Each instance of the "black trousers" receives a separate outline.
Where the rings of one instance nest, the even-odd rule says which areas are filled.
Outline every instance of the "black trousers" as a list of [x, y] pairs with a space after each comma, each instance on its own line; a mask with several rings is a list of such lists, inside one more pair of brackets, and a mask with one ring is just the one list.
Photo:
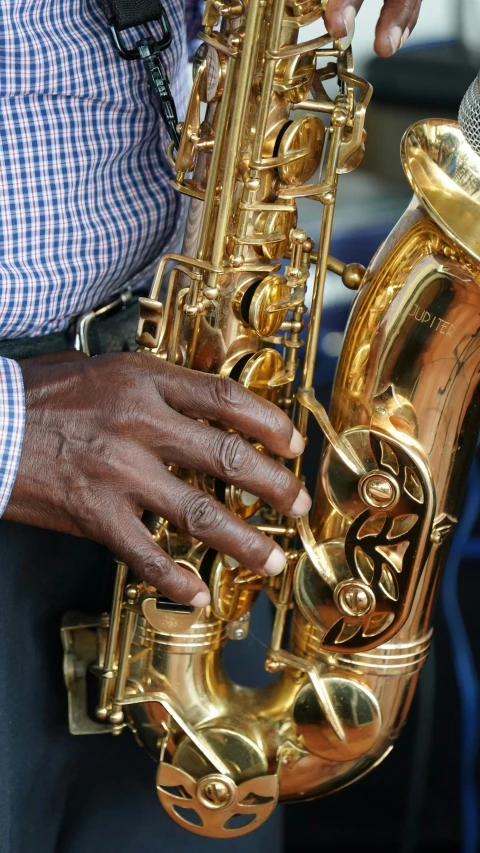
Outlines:
[[62, 615], [69, 608], [97, 614], [109, 608], [113, 576], [111, 558], [106, 550], [92, 542], [0, 520], [0, 853], [173, 853], [217, 851], [221, 852], [278, 853], [282, 850], [280, 813], [251, 835], [226, 842], [203, 839], [185, 832], [163, 813], [155, 792], [155, 764], [137, 745], [129, 731], [116, 738], [109, 735], [74, 737], [68, 733], [66, 694], [62, 676], [62, 655], [59, 629]]

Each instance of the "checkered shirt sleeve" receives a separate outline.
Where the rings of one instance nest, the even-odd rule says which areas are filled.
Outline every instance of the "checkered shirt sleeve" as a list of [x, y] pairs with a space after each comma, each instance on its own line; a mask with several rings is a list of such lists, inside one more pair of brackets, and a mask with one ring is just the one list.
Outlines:
[[0, 358], [0, 516], [2, 515], [8, 502], [16, 475], [20, 458], [24, 430], [25, 412], [22, 373], [19, 365], [10, 359]]
[[[166, 157], [168, 138], [153, 97], [149, 94], [142, 64], [122, 61], [112, 48], [99, 0], [0, 0], [0, 339], [35, 337], [65, 329], [76, 316], [107, 300], [127, 286], [149, 285], [160, 255], [176, 244], [182, 231], [183, 213], [182, 197], [169, 184], [173, 173]], [[9, 499], [20, 457], [24, 422], [22, 378], [19, 366], [0, 357], [0, 516]], [[187, 11], [183, 0], [164, 0], [173, 32], [173, 42], [163, 56], [181, 120], [184, 116], [187, 91], [187, 49], [185, 23], [194, 15], [197, 0], [188, 0]], [[132, 44], [146, 32], [142, 29], [130, 31], [125, 37]], [[148, 28], [155, 34], [155, 23]]]

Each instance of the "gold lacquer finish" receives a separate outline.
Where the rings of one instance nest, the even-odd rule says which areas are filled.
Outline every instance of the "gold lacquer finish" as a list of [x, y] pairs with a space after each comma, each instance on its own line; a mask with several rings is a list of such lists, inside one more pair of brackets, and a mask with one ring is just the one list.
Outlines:
[[[118, 564], [111, 613], [96, 619], [69, 613], [62, 627], [71, 732], [119, 734], [127, 726], [158, 764], [157, 785], [159, 801], [176, 823], [196, 834], [226, 839], [250, 832], [268, 818], [278, 801], [327, 794], [363, 776], [388, 754], [404, 722], [431, 639], [432, 610], [439, 573], [447, 553], [477, 432], [480, 344], [480, 163], [453, 122], [424, 121], [407, 131], [402, 148], [403, 165], [415, 195], [411, 205], [366, 272], [358, 263], [347, 266], [329, 254], [338, 179], [361, 163], [365, 143], [364, 120], [372, 89], [354, 73], [350, 36], [337, 42], [328, 33], [306, 40], [301, 28], [323, 16], [325, 0], [207, 0], [193, 86], [178, 151], [171, 151], [176, 188], [191, 199], [183, 251], [162, 258], [150, 297], [142, 300], [138, 339], [140, 347], [177, 364], [231, 377], [284, 409], [304, 436], [316, 420], [326, 437], [312, 517], [284, 519], [247, 491], [184, 470], [181, 475], [224, 502], [237, 515], [281, 542], [288, 556], [282, 577], [267, 580], [180, 532], [164, 519], [149, 519], [151, 533], [174, 558], [210, 582], [212, 605], [198, 611], [166, 601], [145, 585], [130, 582], [126, 565]], [[338, 285], [357, 290], [335, 381], [330, 416], [316, 399], [313, 385], [327, 269], [338, 275]], [[241, 641], [248, 633], [251, 607], [260, 594], [269, 595], [275, 614], [265, 665], [273, 677], [268, 687], [251, 689], [234, 684], [224, 673], [221, 654], [226, 641]], [[317, 199], [322, 213], [319, 236], [297, 229], [297, 198]], [[87, 672], [99, 678], [96, 722], [87, 716]], [[164, 305], [160, 293], [167, 262], [172, 264]], [[312, 289], [309, 315], [306, 306], [307, 284]], [[337, 94], [324, 85], [335, 77]], [[301, 457], [292, 466], [302, 475]]]

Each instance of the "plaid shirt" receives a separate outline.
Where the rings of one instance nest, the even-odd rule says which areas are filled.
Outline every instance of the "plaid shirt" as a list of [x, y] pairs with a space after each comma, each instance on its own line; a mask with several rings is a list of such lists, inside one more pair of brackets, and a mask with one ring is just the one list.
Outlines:
[[[148, 89], [142, 64], [122, 61], [112, 48], [98, 0], [0, 0], [0, 338], [32, 337], [64, 329], [76, 316], [125, 287], [149, 281], [158, 256], [175, 239], [181, 217], [181, 198], [167, 182], [172, 173], [164, 155], [169, 140]], [[20, 458], [24, 421], [23, 388], [20, 367], [14, 362], [0, 357], [0, 516], [8, 502]], [[183, 0], [165, 0], [174, 36], [164, 56], [180, 116], [184, 108], [187, 63]]]

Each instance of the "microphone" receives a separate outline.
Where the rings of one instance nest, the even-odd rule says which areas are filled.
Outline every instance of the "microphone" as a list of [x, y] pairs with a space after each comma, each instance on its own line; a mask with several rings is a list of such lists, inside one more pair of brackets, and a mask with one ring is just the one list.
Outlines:
[[461, 103], [458, 116], [460, 128], [467, 142], [476, 154], [480, 156], [480, 71], [477, 76], [467, 91]]

